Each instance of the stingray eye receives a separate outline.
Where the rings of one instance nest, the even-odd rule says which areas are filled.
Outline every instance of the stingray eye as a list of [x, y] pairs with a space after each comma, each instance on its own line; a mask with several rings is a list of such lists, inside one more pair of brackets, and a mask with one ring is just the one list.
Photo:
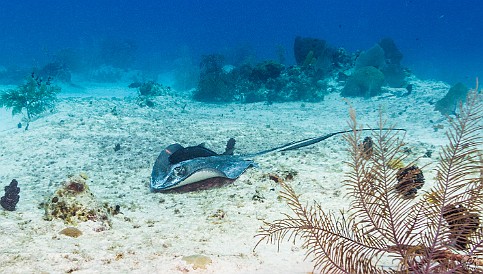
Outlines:
[[186, 169], [184, 167], [180, 166], [179, 166], [175, 168], [174, 168], [173, 172], [176, 177], [184, 176], [186, 172]]

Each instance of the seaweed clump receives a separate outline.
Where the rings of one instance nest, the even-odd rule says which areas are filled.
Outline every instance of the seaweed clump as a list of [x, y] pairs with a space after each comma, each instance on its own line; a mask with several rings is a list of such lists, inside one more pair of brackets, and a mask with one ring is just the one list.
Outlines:
[[[404, 180], [404, 187], [398, 182], [401, 172], [387, 167], [389, 162], [404, 159], [402, 138], [394, 131], [374, 130], [373, 135], [373, 154], [368, 160], [362, 152], [361, 137], [355, 115], [352, 109], [350, 124], [353, 132], [344, 136], [349, 144], [350, 159], [347, 163], [350, 168], [345, 182], [351, 202], [349, 211], [339, 213], [326, 211], [321, 204], [303, 205], [295, 191], [287, 183], [281, 182], [283, 188], [282, 197], [286, 200], [294, 215], [286, 214], [284, 218], [266, 223], [259, 231], [260, 242], [264, 240], [280, 244], [282, 240], [293, 240], [300, 237], [308, 256], [313, 256], [314, 268], [322, 273], [481, 273], [483, 266], [483, 228], [480, 215], [483, 209], [483, 164], [481, 148], [483, 144], [483, 95], [475, 89], [468, 94], [465, 104], [460, 106], [460, 116], [450, 121], [451, 129], [447, 132], [448, 144], [442, 147], [434, 185], [419, 195], [412, 192], [402, 196], [400, 190], [418, 189], [422, 183], [417, 180]], [[396, 264], [391, 267], [383, 265], [388, 259]], [[414, 172], [418, 168], [409, 168], [407, 174]], [[385, 122], [382, 118], [379, 127], [384, 128]]]
[[28, 77], [26, 79], [26, 83], [20, 86], [16, 89], [10, 89], [4, 92], [0, 96], [0, 107], [12, 108], [12, 115], [21, 114], [25, 109], [25, 118], [27, 122], [27, 125], [24, 130], [27, 130], [32, 119], [44, 112], [44, 111], [53, 109], [55, 105], [56, 96], [61, 90], [61, 88], [52, 84], [50, 76], [46, 81], [44, 81], [33, 73]]

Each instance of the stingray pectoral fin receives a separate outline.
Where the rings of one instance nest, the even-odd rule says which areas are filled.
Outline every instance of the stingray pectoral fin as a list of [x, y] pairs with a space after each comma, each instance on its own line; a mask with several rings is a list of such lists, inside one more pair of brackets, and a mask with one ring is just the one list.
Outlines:
[[254, 162], [250, 160], [238, 159], [240, 160], [234, 161], [223, 166], [219, 166], [219, 170], [220, 170], [224, 173], [225, 177], [232, 179], [236, 179], [242, 174], [249, 168], [256, 165], [255, 164]]

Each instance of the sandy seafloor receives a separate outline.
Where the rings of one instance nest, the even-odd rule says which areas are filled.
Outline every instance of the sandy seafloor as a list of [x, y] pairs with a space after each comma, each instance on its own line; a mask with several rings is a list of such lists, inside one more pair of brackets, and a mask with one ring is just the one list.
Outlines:
[[[295, 178], [290, 183], [305, 202], [320, 201], [325, 209], [338, 211], [349, 204], [342, 181], [347, 168], [343, 162], [348, 159], [347, 145], [341, 136], [334, 137], [308, 148], [258, 157], [259, 167], [250, 169], [232, 184], [220, 188], [188, 193], [151, 193], [148, 186], [152, 166], [161, 149], [170, 144], [195, 145], [201, 143], [221, 153], [230, 137], [236, 138], [236, 153], [240, 154], [262, 150], [291, 141], [347, 129], [348, 103], [336, 92], [328, 94], [324, 101], [315, 103], [301, 102], [266, 104], [207, 104], [191, 101], [188, 96], [170, 95], [156, 97], [156, 108], [137, 106], [135, 91], [122, 85], [100, 86], [86, 84], [84, 90], [64, 90], [53, 113], [48, 113], [31, 123], [29, 131], [16, 128], [21, 116], [12, 117], [3, 110], [0, 114], [0, 175], [1, 191], [14, 178], [18, 180], [21, 190], [17, 210], [12, 212], [0, 209], [0, 273], [282, 273], [311, 273], [312, 264], [299, 243], [283, 242], [278, 252], [276, 245], [262, 244], [254, 251], [258, 239], [254, 237], [264, 220], [271, 222], [290, 210], [279, 197], [280, 186], [268, 178], [268, 174], [296, 172]], [[401, 97], [406, 89], [389, 89], [382, 95], [371, 99], [353, 98], [348, 99], [356, 110], [360, 124], [377, 127], [380, 108], [390, 123], [406, 129], [406, 146], [411, 149], [411, 157], [421, 157], [428, 150], [434, 151], [431, 158], [420, 158], [419, 163], [425, 166], [426, 188], [431, 185], [440, 146], [446, 143], [444, 133], [448, 126], [446, 119], [434, 109], [434, 102], [443, 97], [449, 88], [447, 83], [413, 80], [414, 90], [409, 96]], [[58, 234], [66, 225], [60, 220], [44, 221], [44, 209], [39, 206], [69, 175], [82, 173], [89, 175], [89, 187], [99, 201], [120, 206], [121, 214], [113, 216], [111, 230], [95, 232], [91, 223], [81, 223], [78, 227], [84, 235], [74, 238]], [[190, 255], [205, 255], [213, 260], [205, 269], [195, 269], [181, 258]], [[116, 143], [121, 144], [121, 151], [113, 151]]]

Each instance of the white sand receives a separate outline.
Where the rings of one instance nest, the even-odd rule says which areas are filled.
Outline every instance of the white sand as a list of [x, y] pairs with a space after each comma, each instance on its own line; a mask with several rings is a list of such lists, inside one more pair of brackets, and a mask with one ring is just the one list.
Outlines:
[[[216, 151], [222, 152], [228, 139], [234, 136], [238, 154], [257, 151], [295, 140], [347, 129], [348, 105], [337, 93], [329, 94], [322, 103], [240, 104], [216, 105], [193, 102], [186, 98], [168, 96], [158, 97], [156, 108], [138, 107], [132, 90], [126, 88], [88, 87], [84, 90], [64, 91], [73, 98], [61, 97], [54, 113], [46, 115], [31, 123], [29, 131], [15, 128], [20, 118], [0, 112], [0, 188], [15, 178], [19, 181], [21, 198], [15, 212], [0, 211], [0, 273], [7, 273], [128, 273], [306, 273], [312, 271], [312, 265], [298, 245], [283, 243], [277, 253], [277, 246], [262, 244], [254, 251], [257, 230], [263, 223], [281, 217], [281, 212], [289, 212], [286, 204], [278, 199], [280, 187], [268, 178], [267, 174], [288, 171], [298, 172], [291, 184], [305, 201], [320, 200], [327, 210], [337, 210], [348, 204], [342, 185], [343, 174], [347, 169], [342, 162], [347, 159], [346, 144], [340, 135], [308, 148], [256, 158], [260, 167], [250, 169], [231, 185], [216, 189], [182, 194], [150, 193], [148, 186], [152, 165], [162, 148], [176, 142], [187, 145], [205, 144]], [[434, 111], [432, 104], [443, 96], [449, 87], [442, 83], [415, 81], [413, 93], [407, 97], [394, 96], [405, 91], [395, 89], [375, 99], [350, 99], [362, 124], [377, 127], [379, 108], [383, 109], [390, 122], [407, 129], [406, 140], [415, 158], [445, 143], [444, 130], [435, 131], [435, 126], [448, 127], [442, 115]], [[98, 200], [120, 205], [122, 214], [112, 216], [112, 230], [93, 232], [93, 224], [83, 223], [77, 227], [84, 233], [77, 239], [58, 234], [66, 226], [61, 220], [43, 221], [44, 209], [38, 206], [70, 175], [86, 172], [90, 179], [88, 183]], [[196, 254], [208, 256], [213, 262], [205, 269], [194, 270], [180, 258]], [[434, 175], [430, 170], [438, 156], [435, 151], [431, 159], [423, 158], [424, 165], [429, 163], [424, 175], [429, 182]], [[265, 198], [261, 201], [252, 199], [257, 193]], [[120, 143], [121, 151], [114, 152], [115, 143]], [[119, 98], [105, 97], [106, 92]], [[114, 107], [118, 114], [111, 114]]]

